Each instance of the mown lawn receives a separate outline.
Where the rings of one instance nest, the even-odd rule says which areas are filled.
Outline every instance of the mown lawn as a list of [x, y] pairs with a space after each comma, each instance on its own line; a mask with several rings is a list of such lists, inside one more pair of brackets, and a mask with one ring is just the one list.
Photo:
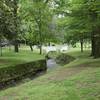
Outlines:
[[11, 66], [23, 63], [32, 61], [42, 59], [44, 58], [44, 55], [40, 55], [39, 52], [34, 51], [32, 52], [29, 50], [22, 50], [22, 47], [21, 50], [20, 49], [19, 53], [15, 53], [12, 49], [10, 52], [7, 48], [4, 48], [3, 51], [3, 56], [0, 56], [0, 68], [5, 67]]
[[90, 55], [89, 51], [85, 51], [83, 54], [78, 51], [73, 51], [75, 52], [70, 52], [67, 54], [73, 55], [77, 59], [67, 65], [58, 67], [54, 70], [49, 71], [45, 74], [35, 79], [30, 81], [23, 84], [17, 85], [16, 87], [12, 87], [5, 90], [0, 91], [0, 100], [100, 100], [100, 59], [94, 59], [91, 57], [88, 56]]

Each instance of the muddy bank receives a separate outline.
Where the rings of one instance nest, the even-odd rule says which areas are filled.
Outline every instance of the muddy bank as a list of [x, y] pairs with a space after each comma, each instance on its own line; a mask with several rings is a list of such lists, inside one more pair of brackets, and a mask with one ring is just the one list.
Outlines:
[[46, 72], [47, 68], [46, 60], [44, 59], [45, 60], [40, 60], [26, 63], [24, 64], [20, 64], [15, 66], [11, 66], [3, 68], [0, 68], [0, 90], [9, 86], [12, 86], [25, 79], [30, 78], [30, 79], [33, 78], [38, 74], [42, 72]]

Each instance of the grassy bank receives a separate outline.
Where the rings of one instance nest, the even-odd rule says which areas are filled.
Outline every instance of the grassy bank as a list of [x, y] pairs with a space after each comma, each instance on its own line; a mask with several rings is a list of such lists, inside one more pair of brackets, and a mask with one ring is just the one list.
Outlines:
[[54, 70], [47, 72], [46, 74], [39, 77], [35, 79], [25, 83], [26, 84], [21, 84], [15, 87], [12, 87], [8, 89], [4, 90], [0, 92], [0, 100], [100, 100], [100, 59], [94, 59], [91, 57], [89, 57], [90, 53], [89, 51], [85, 51], [84, 53], [81, 53], [79, 51], [69, 52], [68, 53], [68, 54], [73, 56], [77, 59], [67, 65], [58, 67]]
[[20, 50], [20, 52], [18, 53], [16, 53], [12, 51], [10, 51], [6, 49], [4, 49], [3, 52], [3, 56], [0, 56], [0, 68], [4, 67], [11, 66], [19, 64], [28, 62], [36, 60], [43, 59], [44, 57], [44, 55], [41, 55], [37, 52], [36, 51], [32, 52], [28, 50]]

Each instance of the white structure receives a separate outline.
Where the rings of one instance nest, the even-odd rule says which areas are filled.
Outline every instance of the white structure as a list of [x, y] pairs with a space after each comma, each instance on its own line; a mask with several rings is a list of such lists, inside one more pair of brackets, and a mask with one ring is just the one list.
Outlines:
[[46, 46], [48, 47], [43, 46], [42, 49], [43, 47], [43, 51], [45, 51], [47, 53], [51, 51], [57, 51], [57, 48], [54, 46]]
[[67, 49], [69, 49], [67, 45], [66, 46], [62, 46], [60, 49], [60, 52], [65, 52], [69, 50]]
[[67, 52], [69, 48], [68, 45], [59, 45], [57, 46], [46, 46], [48, 47], [44, 46], [42, 47], [43, 51], [47, 53], [52, 51], [56, 51], [57, 52], [58, 51], [63, 52]]

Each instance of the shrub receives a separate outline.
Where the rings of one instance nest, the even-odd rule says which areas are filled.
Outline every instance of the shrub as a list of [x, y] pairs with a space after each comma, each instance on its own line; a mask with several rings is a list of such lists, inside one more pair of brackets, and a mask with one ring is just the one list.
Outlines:
[[66, 54], [60, 54], [57, 58], [56, 56], [56, 61], [57, 63], [62, 65], [67, 64], [74, 60], [75, 58]]

